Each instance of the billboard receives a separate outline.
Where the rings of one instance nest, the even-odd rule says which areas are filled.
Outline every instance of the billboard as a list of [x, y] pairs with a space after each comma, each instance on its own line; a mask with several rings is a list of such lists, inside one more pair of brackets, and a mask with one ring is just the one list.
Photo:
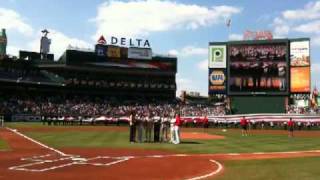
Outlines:
[[304, 40], [302, 41], [291, 41], [290, 44], [290, 65], [293, 66], [310, 66], [310, 53], [309, 44], [309, 40]]
[[209, 48], [209, 68], [226, 68], [226, 45], [210, 45]]
[[110, 58], [120, 58], [121, 56], [120, 47], [114, 46], [107, 46], [107, 57]]
[[290, 87], [290, 91], [293, 93], [310, 93], [310, 67], [291, 67], [291, 76]]
[[128, 58], [135, 59], [152, 59], [152, 50], [148, 48], [129, 48], [128, 51]]
[[210, 68], [209, 71], [209, 86], [208, 90], [209, 94], [225, 94], [226, 92], [226, 81], [227, 83], [226, 76], [226, 69], [214, 69]]
[[97, 44], [95, 47], [95, 52], [97, 56], [101, 57], [105, 57], [107, 52], [107, 50], [105, 49], [107, 49], [105, 45]]
[[288, 94], [288, 73], [289, 69], [287, 64], [288, 60], [288, 54], [287, 41], [265, 41], [261, 42], [255, 41], [251, 41], [249, 44], [244, 42], [231, 44], [228, 47], [229, 68], [228, 85], [229, 94], [239, 95], [258, 94]]

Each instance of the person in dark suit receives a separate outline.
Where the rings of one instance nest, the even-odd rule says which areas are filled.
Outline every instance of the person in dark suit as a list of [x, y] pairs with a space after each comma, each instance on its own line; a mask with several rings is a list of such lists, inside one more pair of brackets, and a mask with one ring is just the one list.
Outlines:
[[160, 132], [161, 124], [161, 120], [159, 116], [155, 116], [153, 117], [154, 121], [154, 142], [159, 142], [160, 140]]
[[130, 143], [134, 143], [135, 142], [136, 134], [136, 124], [135, 115], [134, 111], [131, 111], [129, 118], [130, 135]]

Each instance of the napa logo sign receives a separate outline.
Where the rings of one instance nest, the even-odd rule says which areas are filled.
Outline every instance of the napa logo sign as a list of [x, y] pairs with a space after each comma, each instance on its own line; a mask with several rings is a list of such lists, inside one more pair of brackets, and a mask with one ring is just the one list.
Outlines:
[[213, 70], [210, 75], [209, 78], [209, 79], [211, 83], [211, 85], [224, 85], [225, 81], [225, 74], [223, 70]]

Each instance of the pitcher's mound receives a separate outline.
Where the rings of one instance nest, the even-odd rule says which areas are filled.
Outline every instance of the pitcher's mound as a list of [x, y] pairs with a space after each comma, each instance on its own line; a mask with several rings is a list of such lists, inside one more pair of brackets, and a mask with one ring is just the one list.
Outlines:
[[209, 134], [205, 133], [197, 132], [182, 132], [181, 134], [181, 138], [184, 139], [196, 139], [201, 140], [218, 139], [222, 139], [226, 138], [224, 136], [216, 135]]

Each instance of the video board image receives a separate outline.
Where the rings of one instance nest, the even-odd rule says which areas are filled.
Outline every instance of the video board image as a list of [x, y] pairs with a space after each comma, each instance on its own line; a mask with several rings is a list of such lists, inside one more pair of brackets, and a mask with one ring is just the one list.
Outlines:
[[288, 73], [287, 57], [288, 59], [287, 42], [280, 43], [276, 43], [256, 44], [233, 44], [229, 46], [229, 89], [229, 93], [240, 94], [283, 94], [288, 92]]

